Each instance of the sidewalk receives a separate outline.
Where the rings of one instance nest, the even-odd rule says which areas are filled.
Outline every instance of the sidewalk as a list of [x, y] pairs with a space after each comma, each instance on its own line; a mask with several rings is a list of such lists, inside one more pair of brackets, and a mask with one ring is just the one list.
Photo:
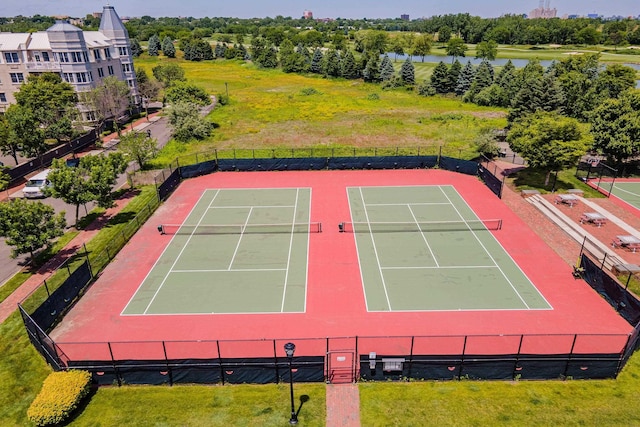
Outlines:
[[[25, 282], [0, 304], [0, 323], [4, 322], [17, 308], [17, 304], [23, 300], [39, 287], [45, 279], [49, 277], [63, 262], [94, 237], [107, 222], [111, 218], [116, 215], [126, 206], [133, 196], [133, 192], [127, 192], [124, 196], [115, 201], [114, 207], [108, 209], [97, 219], [83, 230], [56, 255], [53, 257]], [[133, 129], [137, 131], [144, 129], [159, 120], [158, 113], [154, 113], [149, 116], [149, 121], [145, 118], [139, 119], [133, 123]], [[115, 143], [118, 137], [117, 132], [103, 137], [103, 145], [109, 142]], [[6, 199], [7, 191], [4, 191], [0, 200]], [[124, 134], [131, 131], [131, 125], [129, 128], [121, 133]]]

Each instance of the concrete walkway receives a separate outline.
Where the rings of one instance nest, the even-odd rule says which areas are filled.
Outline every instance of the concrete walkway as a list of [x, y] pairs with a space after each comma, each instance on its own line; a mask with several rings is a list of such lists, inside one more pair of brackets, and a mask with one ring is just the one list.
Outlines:
[[328, 384], [326, 387], [326, 411], [327, 415], [326, 424], [327, 427], [360, 427], [359, 408], [360, 410], [359, 392], [358, 385], [353, 383], [347, 384]]

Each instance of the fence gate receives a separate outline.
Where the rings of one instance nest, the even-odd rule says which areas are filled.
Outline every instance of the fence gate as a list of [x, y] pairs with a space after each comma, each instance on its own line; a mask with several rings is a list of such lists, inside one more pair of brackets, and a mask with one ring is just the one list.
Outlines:
[[326, 360], [327, 362], [326, 382], [335, 384], [338, 383], [352, 383], [356, 381], [357, 375], [357, 369], [355, 343], [352, 338], [335, 338], [328, 341]]

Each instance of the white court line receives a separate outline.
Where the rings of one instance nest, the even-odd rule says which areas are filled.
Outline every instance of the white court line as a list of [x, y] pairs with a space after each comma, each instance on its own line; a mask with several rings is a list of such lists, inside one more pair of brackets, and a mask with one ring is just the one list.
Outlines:
[[[379, 271], [387, 303], [389, 311], [392, 310], [387, 289], [386, 284], [380, 262], [378, 254], [377, 247], [375, 243], [373, 232], [369, 224], [369, 230], [372, 243], [377, 262]], [[366, 208], [366, 204], [362, 190], [360, 186], [359, 190], [364, 209], [364, 211], [367, 223], [370, 224], [368, 213]]]
[[[371, 204], [367, 204], [367, 206], [405, 206], [408, 204], [406, 203], [369, 203]], [[435, 205], [448, 205], [451, 203], [443, 202], [425, 202], [423, 203], [409, 203], [412, 205], [422, 205], [426, 206]]]
[[400, 270], [423, 269], [479, 269], [483, 269], [500, 268], [495, 265], [487, 265], [489, 266], [480, 265], [478, 266], [417, 266], [395, 267], [382, 267], [383, 270]]
[[287, 287], [291, 256], [294, 234], [295, 228], [295, 224], [297, 208], [299, 197], [299, 190], [296, 191], [296, 196], [293, 215], [291, 232], [290, 239], [286, 269], [283, 290], [281, 306], [281, 312], [284, 312], [284, 306], [285, 304]]
[[262, 208], [295, 208], [295, 205], [238, 205], [236, 206], [213, 206], [209, 208], [213, 210], [218, 209], [228, 209], [257, 208], [255, 209]]
[[205, 210], [200, 219], [198, 223], [192, 232], [189, 236], [184, 245], [165, 276], [160, 285], [149, 302], [143, 313], [146, 314], [148, 310], [157, 296], [160, 290], [168, 278], [172, 271], [174, 266], [176, 265], [182, 254], [188, 245], [197, 227], [204, 218], [207, 213], [208, 209], [213, 203], [217, 197], [221, 190], [218, 190], [215, 194], [208, 206]]
[[[157, 258], [152, 267], [145, 276], [145, 277], [141, 282], [136, 290], [132, 295], [122, 311], [121, 316], [127, 308], [131, 303], [140, 289], [151, 273], [155, 268], [166, 252], [171, 245], [174, 239], [176, 238], [177, 234], [171, 238], [171, 239], [158, 258]], [[186, 218], [188, 218], [194, 211], [204, 197], [208, 190], [204, 190], [197, 202], [194, 204]]]
[[194, 269], [190, 270], [172, 270], [172, 273], [189, 273], [212, 272], [260, 272], [279, 271], [283, 271], [287, 270], [283, 268], [275, 269], [230, 269], [232, 270], [226, 269], [208, 269], [198, 270]]
[[[504, 272], [497, 262], [473, 229], [469, 226], [469, 230], [473, 235], [489, 257], [496, 266], [500, 272], [526, 307], [527, 309], [531, 309], [530, 308], [527, 303], [517, 290], [508, 276]], [[462, 220], [466, 222], [466, 221], [455, 205], [451, 200], [447, 194], [441, 189], [441, 190], [444, 195], [449, 201], [456, 212]]]
[[405, 205], [407, 206], [413, 218], [428, 249], [436, 265], [436, 267], [439, 267], [439, 264], [433, 251], [430, 245], [429, 244], [425, 234], [421, 229], [418, 221], [412, 209], [410, 204]]
[[251, 207], [248, 214], [239, 237], [236, 247], [231, 260], [229, 266], [227, 270], [230, 271], [236, 256], [241, 243], [242, 239], [244, 235], [244, 231], [250, 219], [251, 215], [253, 211], [253, 207]]

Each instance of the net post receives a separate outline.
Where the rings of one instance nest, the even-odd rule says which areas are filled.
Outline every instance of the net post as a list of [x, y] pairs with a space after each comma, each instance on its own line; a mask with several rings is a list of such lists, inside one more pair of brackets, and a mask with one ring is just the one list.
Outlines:
[[220, 371], [221, 380], [223, 386], [225, 383], [225, 374], [221, 356], [219, 340], [216, 340], [216, 344], [218, 356], [218, 360]]
[[568, 355], [565, 367], [564, 375], [563, 376], [565, 380], [566, 380], [569, 368], [570, 361], [571, 361], [577, 339], [578, 334], [574, 334], [573, 339], [573, 340], [570, 351]]

